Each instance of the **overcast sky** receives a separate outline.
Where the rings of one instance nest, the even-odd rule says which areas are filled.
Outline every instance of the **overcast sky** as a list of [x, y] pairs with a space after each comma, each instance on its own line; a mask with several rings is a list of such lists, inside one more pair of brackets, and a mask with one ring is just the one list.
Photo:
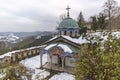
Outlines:
[[[66, 10], [65, 9], [68, 4], [71, 8], [70, 13], [70, 17], [71, 17], [76, 20], [78, 15], [80, 11], [82, 11], [84, 16], [86, 20], [88, 20], [90, 16], [98, 14], [102, 9], [102, 7], [104, 3], [106, 0], [0, 0], [0, 32], [6, 32], [10, 31], [19, 32], [24, 32], [41, 31], [51, 31], [56, 30], [54, 29], [58, 26], [59, 16], [62, 14], [66, 14]], [[120, 0], [116, 0], [119, 4], [120, 4]]]

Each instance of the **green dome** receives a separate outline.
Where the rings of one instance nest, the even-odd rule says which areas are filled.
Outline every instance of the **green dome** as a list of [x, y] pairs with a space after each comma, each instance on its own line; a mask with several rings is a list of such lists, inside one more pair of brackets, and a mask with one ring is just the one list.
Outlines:
[[58, 28], [79, 28], [79, 27], [76, 21], [71, 18], [66, 18], [60, 23]]

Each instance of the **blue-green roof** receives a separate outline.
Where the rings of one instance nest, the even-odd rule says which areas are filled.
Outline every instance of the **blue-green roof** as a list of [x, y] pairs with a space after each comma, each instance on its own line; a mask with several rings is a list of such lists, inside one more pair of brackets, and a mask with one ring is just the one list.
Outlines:
[[76, 21], [71, 18], [67, 17], [69, 18], [66, 18], [60, 23], [58, 28], [79, 28], [79, 26]]

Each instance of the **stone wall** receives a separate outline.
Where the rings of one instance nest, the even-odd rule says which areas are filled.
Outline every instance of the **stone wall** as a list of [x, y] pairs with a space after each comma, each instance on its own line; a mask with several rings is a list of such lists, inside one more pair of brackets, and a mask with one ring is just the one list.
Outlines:
[[32, 49], [27, 49], [16, 52], [11, 54], [11, 56], [6, 56], [2, 58], [0, 58], [0, 68], [3, 67], [5, 67], [18, 62], [24, 59], [32, 57], [36, 55], [39, 55], [40, 54], [40, 50], [42, 49], [39, 48], [30, 48]]

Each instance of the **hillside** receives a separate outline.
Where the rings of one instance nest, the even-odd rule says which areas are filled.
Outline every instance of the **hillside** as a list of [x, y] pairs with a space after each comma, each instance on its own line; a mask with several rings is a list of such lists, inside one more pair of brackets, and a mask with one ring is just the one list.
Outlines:
[[12, 50], [22, 49], [35, 46], [38, 46], [43, 43], [52, 38], [52, 36], [42, 36], [38, 38], [38, 36], [32, 36], [30, 37], [29, 37], [18, 43], [14, 45], [16, 46], [12, 48], [14, 49]]
[[9, 47], [7, 46], [6, 42], [0, 41], [0, 55], [9, 51]]
[[14, 50], [26, 48], [34, 46], [37, 46], [46, 41], [50, 39], [51, 37], [52, 39], [52, 36], [56, 33], [54, 32], [45, 31], [43, 32], [38, 31], [36, 32], [0, 32], [0, 45], [1, 43], [0, 48], [0, 54], [3, 54], [9, 51]]

